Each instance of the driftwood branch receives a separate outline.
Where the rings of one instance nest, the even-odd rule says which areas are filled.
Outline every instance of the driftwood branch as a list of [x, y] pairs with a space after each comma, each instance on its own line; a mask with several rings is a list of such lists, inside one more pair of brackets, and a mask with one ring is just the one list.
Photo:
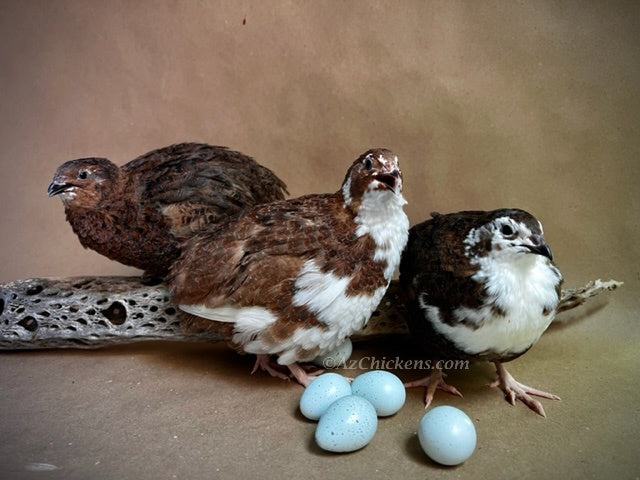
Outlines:
[[575, 308], [585, 303], [587, 299], [596, 295], [604, 291], [612, 291], [623, 285], [623, 282], [613, 280], [605, 281], [598, 279], [590, 282], [583, 287], [571, 289], [563, 290], [560, 304], [559, 305], [557, 311], [559, 313]]
[[[170, 294], [163, 284], [152, 286], [144, 285], [139, 277], [74, 277], [70, 278], [40, 278], [20, 280], [0, 285], [0, 350], [40, 349], [45, 348], [95, 348], [119, 344], [155, 340], [190, 341], [212, 341], [229, 340], [212, 331], [196, 332], [184, 330], [180, 320], [180, 311], [171, 303]], [[384, 298], [365, 328], [354, 335], [351, 339], [360, 340], [386, 335], [407, 334], [405, 303], [401, 290], [396, 282], [392, 282]], [[563, 291], [559, 312], [581, 305], [588, 298], [606, 290], [612, 290], [623, 284], [613, 280], [605, 282], [596, 280], [581, 288]]]

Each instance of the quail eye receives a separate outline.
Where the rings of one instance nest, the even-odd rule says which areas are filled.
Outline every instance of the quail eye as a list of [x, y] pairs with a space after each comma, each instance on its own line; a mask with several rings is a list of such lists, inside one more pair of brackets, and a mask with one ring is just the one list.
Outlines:
[[366, 170], [371, 170], [373, 166], [373, 164], [370, 158], [368, 157], [366, 157], [364, 161], [364, 166]]
[[82, 170], [78, 172], [77, 178], [83, 180], [88, 178], [89, 174], [90, 173], [86, 170]]
[[503, 224], [501, 227], [501, 233], [506, 236], [509, 236], [514, 234], [514, 229], [508, 224]]

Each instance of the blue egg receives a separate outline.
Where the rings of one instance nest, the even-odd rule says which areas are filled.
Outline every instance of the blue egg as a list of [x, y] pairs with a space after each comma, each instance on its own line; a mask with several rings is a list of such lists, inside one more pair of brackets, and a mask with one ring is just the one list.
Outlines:
[[322, 449], [333, 452], [349, 452], [357, 450], [367, 445], [374, 437], [377, 427], [377, 417], [375, 409], [366, 399], [352, 394], [341, 398], [332, 403], [320, 418], [315, 434], [315, 440]]
[[463, 411], [451, 406], [438, 406], [427, 412], [422, 418], [419, 425], [418, 433], [420, 444], [427, 455], [432, 459], [440, 464], [449, 466], [461, 464], [471, 456], [476, 446], [476, 432], [473, 422]]
[[348, 381], [342, 376], [336, 373], [325, 373], [314, 379], [305, 389], [300, 399], [299, 407], [302, 413], [305, 417], [311, 420], [318, 420], [321, 416], [333, 402], [340, 398], [351, 394], [351, 387]]
[[354, 379], [351, 386], [353, 394], [360, 396], [368, 400], [375, 408], [378, 416], [382, 417], [392, 415], [401, 409], [405, 402], [406, 396], [406, 390], [401, 380], [395, 375], [389, 372], [381, 370], [373, 370], [360, 375]]

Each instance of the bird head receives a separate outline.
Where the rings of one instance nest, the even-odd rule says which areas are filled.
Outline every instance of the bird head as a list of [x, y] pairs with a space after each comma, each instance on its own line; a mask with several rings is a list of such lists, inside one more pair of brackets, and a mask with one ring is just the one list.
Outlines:
[[354, 200], [360, 200], [366, 192], [377, 191], [402, 198], [402, 174], [400, 170], [397, 156], [388, 149], [379, 148], [369, 150], [361, 155], [352, 165], [346, 175], [342, 188], [342, 193], [347, 205]]
[[48, 196], [59, 195], [64, 204], [89, 208], [98, 206], [118, 178], [119, 174], [119, 168], [107, 159], [101, 158], [82, 158], [66, 162], [57, 169], [52, 182], [48, 188]]
[[519, 209], [503, 209], [492, 212], [490, 221], [476, 228], [470, 230], [464, 242], [467, 255], [487, 256], [508, 261], [525, 258], [523, 255], [540, 255], [550, 260], [553, 259], [551, 250], [544, 238], [542, 225], [537, 219], [527, 212]]

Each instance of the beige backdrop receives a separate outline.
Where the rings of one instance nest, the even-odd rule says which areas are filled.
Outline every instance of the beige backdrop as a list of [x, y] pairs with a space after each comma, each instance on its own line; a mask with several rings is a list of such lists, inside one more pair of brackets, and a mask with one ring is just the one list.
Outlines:
[[404, 173], [408, 213], [413, 224], [428, 218], [429, 212], [521, 206], [540, 218], [569, 288], [599, 277], [625, 280], [624, 288], [565, 328], [554, 329], [526, 356], [512, 365], [517, 377], [563, 396], [563, 402], [544, 402], [549, 418], [543, 421], [521, 405], [510, 409], [497, 392], [481, 388], [491, 377], [490, 367], [459, 378], [470, 392], [463, 400], [439, 394], [436, 402], [454, 404], [472, 414], [480, 433], [476, 456], [454, 472], [440, 469], [421, 457], [413, 435], [421, 414], [420, 392], [414, 390], [400, 415], [382, 422], [372, 445], [348, 457], [323, 455], [312, 444], [313, 425], [295, 415], [298, 387], [247, 373], [251, 362], [216, 346], [144, 346], [93, 352], [43, 352], [0, 355], [2, 445], [0, 468], [17, 478], [32, 476], [35, 462], [56, 465], [59, 478], [127, 478], [144, 469], [151, 478], [229, 477], [237, 471], [247, 476], [319, 475], [327, 469], [359, 479], [408, 475], [412, 477], [553, 476], [553, 472], [582, 476], [638, 477], [638, 327], [640, 167], [640, 6], [634, 2], [268, 1], [4, 1], [0, 3], [0, 232], [0, 281], [37, 276], [136, 274], [131, 270], [82, 248], [66, 222], [60, 200], [47, 198], [46, 189], [58, 164], [80, 156], [107, 156], [119, 165], [151, 149], [186, 140], [225, 145], [253, 156], [285, 179], [292, 195], [337, 190], [349, 163], [370, 146], [386, 146], [398, 153]]

